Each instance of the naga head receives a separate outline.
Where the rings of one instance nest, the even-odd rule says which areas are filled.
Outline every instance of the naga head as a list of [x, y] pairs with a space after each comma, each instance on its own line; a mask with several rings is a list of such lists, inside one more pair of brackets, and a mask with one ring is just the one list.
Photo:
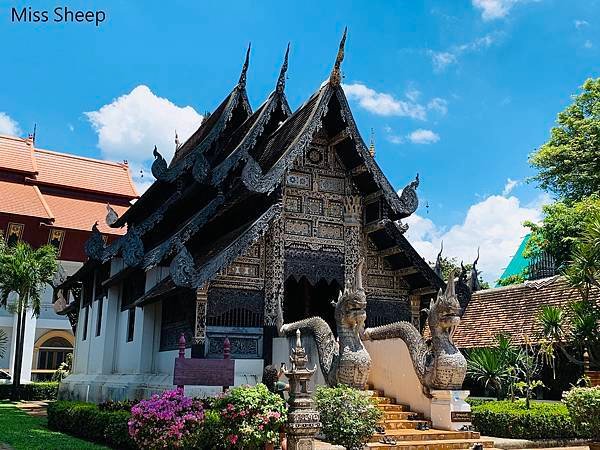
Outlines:
[[447, 333], [451, 337], [454, 331], [460, 322], [460, 318], [461, 308], [455, 291], [454, 280], [454, 273], [452, 270], [449, 275], [445, 293], [440, 289], [436, 299], [431, 301], [428, 317], [428, 322], [432, 336], [438, 335], [442, 333]]
[[335, 318], [337, 325], [346, 328], [362, 328], [366, 319], [366, 308], [367, 304], [365, 291], [362, 285], [362, 269], [364, 261], [361, 259], [357, 265], [354, 280], [354, 282], [347, 282], [343, 292], [340, 291], [337, 302], [331, 302], [335, 309]]

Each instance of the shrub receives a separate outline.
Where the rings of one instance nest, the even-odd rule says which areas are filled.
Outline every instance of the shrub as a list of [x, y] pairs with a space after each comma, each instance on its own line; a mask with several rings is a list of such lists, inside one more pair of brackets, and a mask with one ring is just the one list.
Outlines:
[[265, 443], [277, 443], [279, 438], [279, 431], [286, 421], [287, 413], [284, 399], [278, 395], [270, 392], [264, 384], [259, 384], [253, 387], [247, 386], [234, 387], [214, 402], [215, 411], [219, 411], [221, 429], [226, 442], [229, 448], [255, 449], [264, 447]]
[[139, 402], [132, 400], [115, 401], [109, 400], [102, 403], [98, 404], [98, 408], [103, 411], [124, 411], [131, 412], [131, 407]]
[[100, 410], [97, 405], [90, 403], [66, 401], [56, 401], [48, 405], [48, 425], [50, 429], [62, 432], [88, 440], [103, 443], [118, 449], [133, 449], [138, 448], [130, 437], [128, 431], [128, 424], [131, 414], [126, 411], [112, 411]]
[[[58, 393], [59, 382], [34, 382], [32, 383], [20, 385], [18, 396], [20, 400], [56, 400]], [[0, 399], [8, 399], [11, 397], [12, 389], [12, 384], [0, 384]]]
[[349, 449], [362, 449], [365, 443], [375, 432], [375, 428], [382, 415], [380, 411], [372, 402], [367, 393], [345, 386], [332, 387], [318, 386], [315, 397], [317, 406], [323, 426], [322, 431], [326, 437], [327, 441], [337, 445], [342, 445]]
[[565, 393], [563, 400], [575, 424], [577, 431], [583, 436], [591, 436], [596, 440], [600, 440], [600, 387], [576, 387]]
[[565, 405], [558, 403], [532, 402], [530, 409], [527, 409], [524, 401], [494, 401], [481, 404], [472, 408], [472, 422], [479, 432], [485, 435], [497, 437], [528, 439], [555, 439], [572, 438], [577, 436], [573, 422]]
[[467, 397], [466, 402], [472, 407], [478, 406], [489, 402], [496, 401], [496, 399], [495, 398], [487, 397]]
[[141, 401], [131, 408], [132, 417], [129, 421], [129, 434], [139, 447], [150, 450], [164, 448], [187, 448], [186, 439], [201, 427], [204, 417], [204, 410], [200, 401], [184, 396], [182, 389], [176, 389], [153, 395], [150, 399]]

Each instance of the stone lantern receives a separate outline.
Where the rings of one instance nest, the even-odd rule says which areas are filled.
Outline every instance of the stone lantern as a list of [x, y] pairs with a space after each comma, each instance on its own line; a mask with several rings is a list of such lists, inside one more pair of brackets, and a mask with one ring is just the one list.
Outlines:
[[302, 345], [300, 330], [296, 330], [296, 345], [290, 354], [291, 370], [284, 369], [284, 372], [289, 381], [289, 404], [288, 421], [286, 426], [287, 444], [287, 450], [314, 450], [314, 437], [321, 427], [319, 412], [314, 409], [314, 402], [308, 389], [308, 384], [312, 376], [316, 370], [316, 366], [312, 370], [306, 368], [308, 361], [308, 357]]

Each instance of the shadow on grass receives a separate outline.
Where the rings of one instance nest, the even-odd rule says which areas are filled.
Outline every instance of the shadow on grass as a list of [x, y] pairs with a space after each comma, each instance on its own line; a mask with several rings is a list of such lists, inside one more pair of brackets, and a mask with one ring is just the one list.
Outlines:
[[43, 417], [37, 417], [31, 416], [17, 408], [14, 403], [8, 402], [0, 402], [0, 444], [7, 444], [15, 450], [89, 450], [94, 450], [107, 449], [107, 447], [102, 446], [92, 443], [58, 432], [47, 429], [47, 419]]

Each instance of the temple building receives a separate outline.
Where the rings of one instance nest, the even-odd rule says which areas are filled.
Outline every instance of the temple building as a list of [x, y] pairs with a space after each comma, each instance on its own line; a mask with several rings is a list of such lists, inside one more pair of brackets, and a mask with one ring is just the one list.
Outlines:
[[[111, 228], [104, 223], [108, 202], [117, 212], [124, 213], [138, 195], [132, 182], [127, 164], [102, 161], [36, 148], [34, 136], [23, 138], [0, 135], [0, 229], [9, 246], [21, 240], [36, 248], [48, 243], [56, 247], [61, 269], [56, 277], [57, 283], [80, 268], [87, 259], [83, 246], [90, 237], [92, 225], [98, 221], [98, 231], [102, 240], [111, 243], [118, 236], [123, 234], [124, 230]], [[74, 338], [71, 324], [67, 317], [56, 314], [52, 302], [52, 289], [49, 285], [42, 298], [41, 313], [37, 319], [28, 315], [23, 359], [22, 382], [48, 379], [68, 354], [73, 352]], [[8, 379], [14, 364], [16, 340], [16, 316], [6, 308], [0, 306], [0, 327], [8, 335], [8, 348], [0, 363], [1, 378]]]
[[257, 109], [253, 110], [245, 93], [250, 48], [237, 84], [187, 141], [178, 147], [169, 164], [155, 148], [152, 171], [156, 181], [125, 214], [109, 213], [107, 223], [115, 230], [128, 230], [123, 236], [111, 243], [104, 242], [97, 233], [86, 243], [87, 263], [57, 288], [63, 314], [78, 315], [74, 371], [61, 385], [61, 397], [98, 400], [145, 396], [154, 391], [172, 387], [173, 364], [180, 334], [184, 333], [189, 344], [188, 355], [197, 358], [221, 358], [223, 341], [228, 336], [235, 365], [235, 383], [240, 384], [260, 381], [264, 365], [273, 361], [273, 342], [282, 323], [320, 315], [335, 329], [332, 302], [346, 283], [353, 281], [358, 262], [364, 259], [363, 278], [368, 300], [367, 326], [380, 325], [403, 319], [421, 325], [421, 311], [444, 283], [406, 240], [404, 219], [416, 211], [418, 176], [406, 173], [407, 185], [399, 196], [381, 170], [358, 131], [341, 84], [341, 65], [344, 54], [344, 35], [330, 77], [295, 112], [290, 109], [285, 93], [288, 51], [273, 90]]

